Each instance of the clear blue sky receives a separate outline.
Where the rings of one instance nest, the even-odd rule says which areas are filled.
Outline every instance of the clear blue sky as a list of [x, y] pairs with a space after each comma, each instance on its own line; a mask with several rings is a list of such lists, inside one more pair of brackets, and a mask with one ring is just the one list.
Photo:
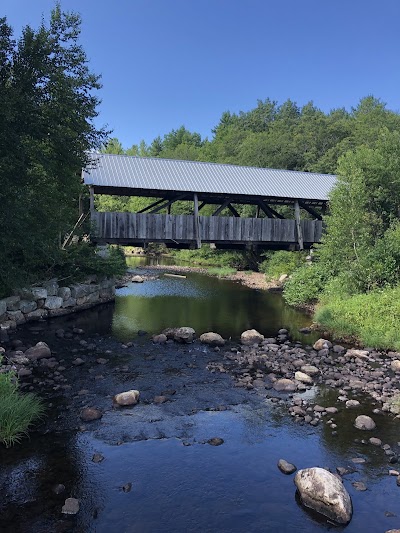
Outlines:
[[[189, 129], [210, 137], [212, 128], [217, 124], [223, 111], [247, 110], [255, 106], [257, 99], [271, 98], [282, 102], [289, 98], [302, 105], [311, 100], [324, 111], [343, 106], [355, 106], [361, 97], [372, 94], [386, 102], [391, 109], [399, 110], [400, 72], [400, 0], [113, 0], [62, 0], [62, 8], [79, 12], [83, 18], [82, 41], [93, 71], [102, 74], [103, 89], [99, 125], [108, 124], [126, 148], [144, 138], [147, 142], [183, 124]], [[0, 16], [6, 16], [17, 36], [25, 24], [37, 27], [43, 14], [46, 18], [54, 4], [53, 0], [1, 0]]]

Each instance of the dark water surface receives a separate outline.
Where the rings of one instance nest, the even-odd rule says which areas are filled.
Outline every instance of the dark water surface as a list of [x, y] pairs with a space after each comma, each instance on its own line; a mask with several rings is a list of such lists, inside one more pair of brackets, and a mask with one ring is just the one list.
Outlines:
[[[363, 406], [355, 410], [343, 409], [334, 417], [339, 429], [336, 436], [325, 423], [317, 427], [300, 426], [289, 416], [285, 405], [272, 403], [265, 393], [236, 388], [229, 374], [212, 374], [207, 368], [209, 362], [218, 362], [223, 355], [199, 345], [156, 347], [145, 337], [137, 337], [138, 328], [157, 333], [166, 326], [189, 325], [200, 331], [214, 330], [227, 337], [237, 338], [244, 329], [254, 327], [266, 335], [275, 334], [280, 327], [287, 327], [297, 339], [297, 329], [309, 324], [309, 318], [286, 307], [280, 296], [247, 289], [237, 284], [193, 274], [182, 280], [166, 277], [121, 289], [115, 304], [19, 330], [16, 336], [26, 343], [46, 340], [64, 365], [68, 386], [56, 392], [50, 387], [39, 388], [43, 375], [38, 373], [36, 386], [48, 405], [48, 417], [30, 437], [10, 451], [0, 447], [0, 532], [35, 533], [62, 531], [108, 533], [244, 532], [248, 533], [345, 531], [349, 533], [380, 532], [400, 527], [400, 490], [394, 478], [387, 475], [391, 466], [382, 449], [360, 442], [372, 436], [378, 436], [398, 453], [399, 421], [385, 416], [374, 416], [378, 427], [373, 433], [354, 430], [353, 421], [358, 414], [370, 414], [375, 406], [360, 396]], [[344, 477], [344, 483], [353, 500], [354, 516], [349, 526], [338, 528], [303, 509], [296, 499], [293, 476], [284, 476], [275, 466], [281, 457], [293, 463], [299, 468], [351, 466], [355, 472]], [[113, 409], [113, 394], [132, 388], [141, 390], [141, 402], [133, 408]], [[335, 405], [338, 392], [334, 389], [316, 388], [304, 393], [323, 406]], [[84, 424], [79, 419], [80, 410], [85, 406], [98, 407], [105, 413], [100, 421]], [[74, 517], [63, 516], [60, 509], [68, 496], [80, 499], [80, 512]], [[73, 326], [85, 328], [85, 335], [71, 340], [57, 339], [54, 332], [61, 327], [67, 330]], [[152, 400], [166, 389], [176, 390], [166, 404], [156, 405]], [[223, 437], [224, 444], [215, 448], [206, 443], [212, 437]], [[369, 490], [357, 493], [353, 481], [363, 481]], [[52, 488], [60, 482], [66, 486], [65, 493], [55, 495]], [[104, 456], [104, 461], [96, 465], [91, 458], [96, 451]], [[82, 339], [97, 346], [91, 351], [79, 343]], [[120, 341], [134, 341], [133, 347], [123, 349]], [[78, 356], [85, 360], [78, 368], [71, 363]], [[365, 464], [353, 464], [354, 457], [366, 459]], [[98, 357], [107, 358], [107, 364], [96, 363]], [[128, 483], [133, 485], [128, 493], [121, 488]]]
[[[151, 280], [141, 284], [129, 283], [127, 287], [119, 290], [113, 318], [113, 334], [119, 339], [126, 342], [139, 330], [145, 330], [152, 334], [159, 333], [167, 327], [188, 326], [193, 327], [199, 334], [209, 331], [217, 332], [225, 338], [238, 338], [244, 330], [255, 328], [266, 336], [273, 336], [281, 328], [288, 328], [293, 339], [308, 342], [313, 341], [318, 335], [301, 335], [298, 330], [312, 323], [310, 317], [286, 305], [279, 293], [251, 289], [238, 283], [200, 274], [185, 272], [186, 279], [169, 277], [160, 274], [159, 279]], [[143, 257], [128, 258], [129, 268], [142, 267], [136, 273], [159, 274], [159, 272], [145, 269], [148, 259]], [[170, 264], [167, 258], [161, 258], [162, 264]]]

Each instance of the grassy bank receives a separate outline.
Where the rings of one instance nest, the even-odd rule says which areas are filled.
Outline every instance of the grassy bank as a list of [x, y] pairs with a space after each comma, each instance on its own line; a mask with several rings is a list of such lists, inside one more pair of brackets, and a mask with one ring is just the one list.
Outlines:
[[326, 302], [319, 305], [315, 315], [316, 322], [336, 335], [346, 337], [350, 336], [358, 338], [362, 345], [382, 349], [393, 349], [400, 350], [400, 287], [396, 287], [347, 297], [339, 296], [331, 296]]

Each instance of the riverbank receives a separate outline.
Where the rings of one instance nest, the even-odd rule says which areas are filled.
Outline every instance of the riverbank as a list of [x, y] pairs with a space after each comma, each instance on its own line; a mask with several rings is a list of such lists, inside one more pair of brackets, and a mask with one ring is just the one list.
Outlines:
[[[234, 281], [253, 289], [264, 290], [278, 291], [282, 290], [282, 284], [277, 280], [268, 281], [263, 273], [248, 271], [239, 271], [225, 275], [219, 275], [217, 267], [214, 271], [209, 267], [186, 266], [178, 265], [148, 265], [144, 266], [139, 266], [134, 270], [149, 270], [170, 272], [178, 274], [181, 273], [188, 273], [192, 272], [212, 276], [216, 276], [226, 280]], [[122, 279], [126, 281], [131, 281], [132, 277], [132, 274], [128, 274]], [[142, 278], [147, 279], [145, 274]]]
[[[16, 366], [24, 390], [36, 389], [46, 401], [48, 416], [18, 449], [0, 452], [3, 466], [0, 477], [6, 495], [1, 504], [0, 524], [3, 531], [52, 530], [97, 530], [124, 529], [128, 523], [141, 523], [144, 531], [154, 531], [167, 518], [168, 530], [186, 530], [191, 528], [191, 515], [197, 521], [195, 531], [205, 530], [207, 522], [216, 531], [241, 531], [248, 519], [234, 514], [237, 508], [246, 515], [252, 509], [252, 531], [264, 531], [266, 526], [283, 530], [320, 531], [323, 526], [306, 515], [296, 503], [293, 480], [279, 472], [276, 463], [283, 457], [300, 468], [321, 465], [339, 473], [353, 499], [354, 517], [347, 530], [352, 533], [365, 529], [383, 531], [392, 524], [397, 504], [396, 478], [388, 473], [395, 470], [399, 452], [396, 422], [385, 406], [397, 390], [398, 380], [391, 367], [399, 354], [348, 350], [325, 341], [313, 346], [292, 342], [283, 329], [271, 338], [254, 337], [249, 345], [235, 341], [216, 348], [199, 343], [179, 344], [171, 340], [162, 345], [155, 344], [144, 335], [123, 344], [110, 336], [87, 333], [75, 320], [63, 323], [59, 320], [24, 327], [12, 333], [6, 348], [7, 362]], [[132, 389], [140, 390], [140, 401], [136, 406], [120, 408], [113, 401], [113, 395]], [[76, 498], [82, 507], [76, 516], [63, 515], [59, 512], [67, 497]], [[22, 359], [35, 342], [45, 342], [50, 349], [40, 357]], [[376, 425], [370, 432], [352, 426], [359, 415], [370, 416]], [[20, 501], [22, 485], [15, 481], [11, 492], [11, 480], [16, 479], [16, 471], [23, 482], [24, 498], [31, 503], [25, 507]], [[276, 509], [266, 514], [262, 502], [266, 499]], [[140, 501], [140, 505], [126, 505], [128, 501]], [[221, 505], [230, 512], [220, 514]], [[319, 443], [322, 438], [325, 451], [321, 451]], [[42, 470], [44, 456], [49, 464]], [[206, 498], [211, 486], [212, 500]], [[35, 483], [40, 471], [41, 484]], [[154, 511], [154, 497], [159, 503]]]

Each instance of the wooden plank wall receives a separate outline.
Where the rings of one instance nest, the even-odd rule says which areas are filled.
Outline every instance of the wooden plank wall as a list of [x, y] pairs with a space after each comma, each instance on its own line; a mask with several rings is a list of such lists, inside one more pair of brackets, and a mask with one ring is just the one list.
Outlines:
[[[171, 215], [142, 213], [92, 212], [92, 220], [95, 240], [116, 242], [119, 240], [125, 242], [151, 242], [164, 241], [191, 242], [196, 240], [194, 218], [190, 215]], [[199, 227], [201, 242], [252, 243], [297, 243], [297, 233], [295, 220], [264, 218], [215, 217], [199, 216]], [[302, 220], [301, 224], [304, 242], [309, 243], [319, 242], [322, 234], [322, 221]]]

